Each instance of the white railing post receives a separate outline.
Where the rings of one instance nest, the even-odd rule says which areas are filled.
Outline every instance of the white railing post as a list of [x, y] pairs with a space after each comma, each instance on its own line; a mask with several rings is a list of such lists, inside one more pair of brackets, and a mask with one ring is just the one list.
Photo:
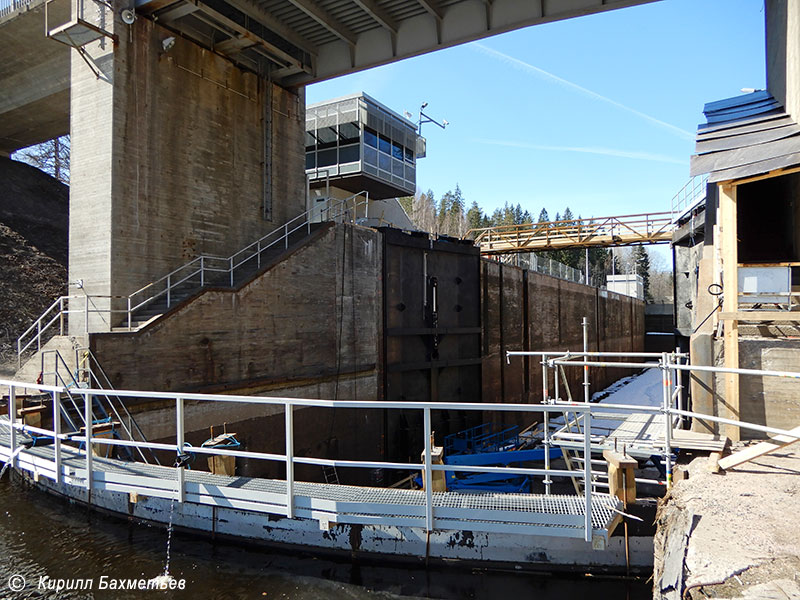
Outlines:
[[257, 267], [260, 271], [261, 263], [261, 240], [260, 238], [257, 242]]
[[668, 353], [663, 353], [661, 361], [662, 379], [662, 392], [663, 404], [662, 409], [664, 413], [665, 425], [665, 462], [666, 486], [668, 490], [672, 487], [671, 441], [672, 431], [672, 418], [670, 405], [671, 397], [669, 386], [669, 357]]
[[294, 516], [293, 496], [294, 480], [293, 447], [294, 447], [293, 438], [293, 405], [288, 402], [284, 404], [285, 414], [285, 451], [286, 473], [286, 499], [287, 517], [293, 520]]
[[176, 401], [176, 439], [177, 449], [176, 472], [176, 486], [177, 484], [176, 497], [177, 501], [181, 503], [185, 502], [185, 476], [184, 467], [182, 464], [182, 457], [184, 450], [184, 405], [183, 398], [177, 396]]
[[[550, 466], [550, 447], [549, 424], [549, 411], [543, 412], [543, 419], [544, 437], [543, 441], [544, 445], [544, 454], [545, 471], [548, 471], [543, 482], [545, 486], [545, 494], [550, 496], [551, 490], [551, 485], [552, 481], [549, 474]], [[548, 356], [543, 354], [541, 363], [542, 369], [542, 400], [543, 404], [548, 404], [548, 382], [546, 361]]]
[[59, 298], [59, 311], [60, 331], [60, 335], [64, 336], [64, 300], [63, 296]]
[[584, 447], [583, 451], [584, 465], [584, 491], [585, 513], [585, 542], [592, 542], [592, 499], [591, 495], [592, 491], [591, 470], [591, 433], [592, 421], [591, 408], [587, 405], [584, 414], [583, 430], [584, 436]]
[[8, 412], [8, 416], [10, 428], [10, 456], [11, 468], [16, 468], [17, 464], [16, 449], [17, 451], [17, 431], [15, 427], [16, 415], [16, 387], [12, 385], [9, 391]]
[[93, 486], [93, 476], [92, 472], [93, 466], [92, 445], [91, 447], [93, 421], [92, 416], [91, 404], [92, 398], [88, 392], [83, 392], [84, 402], [85, 438], [86, 464], [86, 470], [87, 470], [85, 487], [89, 493], [88, 502], [91, 503], [91, 493]]
[[204, 288], [204, 257], [202, 254], [200, 257], [200, 286]]
[[234, 259], [232, 255], [230, 258], [230, 267], [229, 265], [230, 273], [230, 285], [232, 289], [234, 285]]
[[129, 295], [127, 298], [127, 305], [128, 327], [129, 332], [132, 328], [132, 323], [131, 302], [131, 298]]
[[424, 465], [424, 478], [426, 529], [429, 533], [434, 528], [433, 517], [432, 486], [432, 472], [431, 411], [429, 407], [423, 408], [424, 414], [424, 446], [425, 450]]
[[56, 483], [60, 485], [63, 481], [62, 466], [61, 440], [60, 438], [61, 430], [60, 405], [60, 397], [59, 392], [52, 392], [53, 412], [54, 451], [54, 456], [56, 475]]
[[85, 321], [84, 326], [85, 324], [84, 331], [87, 335], [89, 331], [89, 296], [85, 294], [84, 301], [84, 315]]
[[289, 236], [288, 231], [288, 223], [284, 224], [284, 231], [285, 249], [288, 249]]
[[41, 336], [42, 332], [41, 325], [41, 317], [37, 322], [37, 351], [41, 351]]
[[171, 273], [167, 275], [166, 288], [166, 296], [167, 308], [169, 308], [171, 304]]

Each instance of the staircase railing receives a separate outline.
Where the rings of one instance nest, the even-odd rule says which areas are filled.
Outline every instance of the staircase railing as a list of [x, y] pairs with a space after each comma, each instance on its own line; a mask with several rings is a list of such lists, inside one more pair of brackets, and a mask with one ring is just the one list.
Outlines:
[[[128, 441], [135, 442], [147, 442], [146, 437], [121, 400], [113, 394], [103, 393], [93, 395], [93, 405], [90, 410], [92, 423], [86, 423], [82, 397], [77, 400], [75, 396], [80, 394], [80, 389], [113, 390], [113, 387], [91, 351], [85, 348], [80, 348], [76, 351], [77, 369], [72, 371], [64, 358], [58, 350], [45, 350], [41, 355], [41, 369], [43, 384], [52, 377], [52, 385], [64, 388], [68, 400], [81, 424], [85, 427], [91, 427], [98, 419], [94, 411], [99, 411], [101, 419], [115, 418]], [[63, 401], [60, 405], [62, 416], [75, 433], [80, 429], [69, 413], [68, 404]], [[160, 463], [151, 449], [149, 461], [145, 455], [141, 447], [135, 446], [136, 452], [144, 463]], [[47, 358], [52, 354], [54, 361], [52, 370], [47, 370]], [[79, 357], [82, 352], [84, 357]], [[101, 373], [99, 378], [96, 373]]]
[[[193, 289], [200, 289], [209, 285], [228, 286], [233, 287], [236, 276], [247, 265], [261, 269], [264, 252], [276, 248], [288, 249], [291, 235], [304, 229], [309, 233], [313, 224], [317, 222], [356, 222], [362, 212], [365, 217], [369, 209], [369, 194], [365, 190], [341, 200], [329, 199], [323, 205], [307, 210], [276, 229], [228, 257], [201, 255], [127, 296], [93, 295], [68, 295], [59, 297], [17, 340], [18, 367], [21, 367], [23, 353], [32, 347], [39, 351], [43, 344], [43, 336], [58, 324], [59, 335], [64, 335], [66, 320], [69, 314], [82, 314], [84, 319], [84, 333], [89, 333], [89, 316], [95, 314], [107, 314], [109, 329], [115, 321], [115, 316], [125, 324], [128, 330], [133, 330], [133, 317], [136, 312], [158, 300], [164, 299], [167, 310], [175, 303], [175, 290], [181, 286], [193, 285]], [[80, 300], [82, 306], [70, 308], [70, 301]]]

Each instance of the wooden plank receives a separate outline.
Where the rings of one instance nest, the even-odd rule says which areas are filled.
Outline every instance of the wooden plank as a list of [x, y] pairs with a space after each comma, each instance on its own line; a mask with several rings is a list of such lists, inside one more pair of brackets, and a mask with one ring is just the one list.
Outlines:
[[[726, 470], [744, 463], [794, 443], [800, 441], [796, 438], [784, 435], [780, 435], [774, 437], [767, 441], [751, 446], [724, 458], [720, 459], [718, 463], [719, 467]], [[792, 434], [800, 436], [800, 426], [791, 430]]]
[[[738, 248], [737, 225], [737, 187], [719, 185], [719, 200], [721, 223], [721, 234], [720, 245], [723, 273], [723, 313], [738, 313]], [[726, 368], [739, 368], [738, 343], [738, 322], [734, 320], [724, 321], [724, 363]], [[739, 389], [739, 375], [734, 373], [726, 373], [724, 376], [725, 402], [731, 419], [740, 420]], [[739, 427], [728, 425], [725, 432], [731, 440], [738, 441], [740, 437]]]

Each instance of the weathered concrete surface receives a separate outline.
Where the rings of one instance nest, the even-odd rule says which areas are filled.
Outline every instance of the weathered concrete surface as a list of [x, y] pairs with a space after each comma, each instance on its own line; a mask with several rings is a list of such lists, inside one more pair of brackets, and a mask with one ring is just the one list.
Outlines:
[[[5, 49], [0, 66], [0, 154], [7, 154], [16, 150], [69, 133], [70, 48], [47, 38], [45, 34], [44, 1], [33, 1], [29, 7], [0, 19], [0, 48]], [[60, 25], [68, 20], [70, 12], [70, 0], [53, 0], [48, 7], [50, 27]]]
[[[742, 375], [739, 377], [740, 397], [740, 417], [742, 421], [779, 428], [790, 429], [800, 425], [800, 382], [790, 379]], [[800, 340], [763, 337], [739, 337], [739, 368], [781, 371], [800, 371]], [[716, 365], [722, 366], [724, 362], [723, 340], [716, 340], [714, 344]], [[716, 374], [715, 389], [718, 395], [724, 396], [724, 375]], [[763, 438], [763, 434], [742, 430], [742, 437], [746, 439]]]
[[[505, 356], [506, 350], [555, 351], [581, 351], [583, 347], [582, 318], [586, 316], [589, 322], [589, 351], [642, 351], [644, 343], [644, 303], [632, 298], [491, 261], [482, 261], [484, 355], [483, 370], [483, 401], [488, 402], [540, 402], [542, 398], [542, 373], [538, 358], [513, 358], [508, 365]], [[596, 391], [631, 373], [622, 369], [590, 368], [591, 391]], [[565, 369], [573, 396], [583, 398], [582, 370], [578, 367]]]
[[766, 57], [767, 87], [769, 91], [786, 109], [796, 122], [800, 116], [800, 0], [766, 0], [765, 5], [766, 37]]
[[795, 445], [734, 468], [723, 474], [710, 474], [707, 459], [699, 457], [689, 465], [689, 479], [677, 483], [662, 502], [657, 521], [658, 530], [655, 541], [654, 598], [666, 600], [713, 598], [783, 599], [800, 597], [800, 510], [800, 449]]
[[[69, 280], [84, 280], [86, 293], [97, 295], [128, 295], [202, 253], [227, 257], [305, 210], [303, 162], [304, 91], [290, 92], [240, 70], [221, 57], [179, 37], [167, 54], [161, 44], [171, 33], [147, 19], [138, 19], [130, 28], [120, 23], [115, 12], [113, 27], [119, 34], [118, 46], [95, 41], [86, 47], [103, 76], [98, 78], [75, 52], [72, 59], [72, 172]], [[108, 318], [92, 317], [93, 330], [109, 330]], [[70, 319], [71, 331], [83, 330], [82, 318]], [[274, 201], [265, 211], [270, 194]]]
[[[376, 399], [377, 373], [381, 318], [380, 251], [379, 234], [374, 230], [343, 224], [314, 233], [312, 241], [238, 289], [210, 289], [137, 332], [92, 334], [91, 347], [117, 389], [259, 393], [263, 391], [312, 385], [327, 380], [334, 386], [338, 375], [372, 371], [372, 381], [355, 392], [358, 399]], [[332, 389], [320, 398], [334, 398]]]

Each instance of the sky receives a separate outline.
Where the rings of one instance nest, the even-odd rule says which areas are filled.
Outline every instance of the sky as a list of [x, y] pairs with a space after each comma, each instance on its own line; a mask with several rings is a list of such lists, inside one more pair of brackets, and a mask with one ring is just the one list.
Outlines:
[[765, 89], [764, 24], [763, 0], [665, 0], [655, 3], [531, 27], [308, 86], [308, 104], [363, 91], [401, 114], [407, 110], [417, 117], [421, 103], [428, 102], [427, 115], [450, 123], [444, 131], [429, 122], [421, 130], [427, 141], [427, 157], [418, 161], [417, 184], [419, 191], [433, 190], [436, 198], [459, 185], [468, 205], [474, 200], [488, 213], [507, 202], [521, 205], [536, 217], [544, 206], [552, 218], [567, 207], [584, 217], [634, 214], [669, 210], [671, 197], [688, 181], [695, 128], [703, 121], [703, 103], [739, 95], [741, 88]]

